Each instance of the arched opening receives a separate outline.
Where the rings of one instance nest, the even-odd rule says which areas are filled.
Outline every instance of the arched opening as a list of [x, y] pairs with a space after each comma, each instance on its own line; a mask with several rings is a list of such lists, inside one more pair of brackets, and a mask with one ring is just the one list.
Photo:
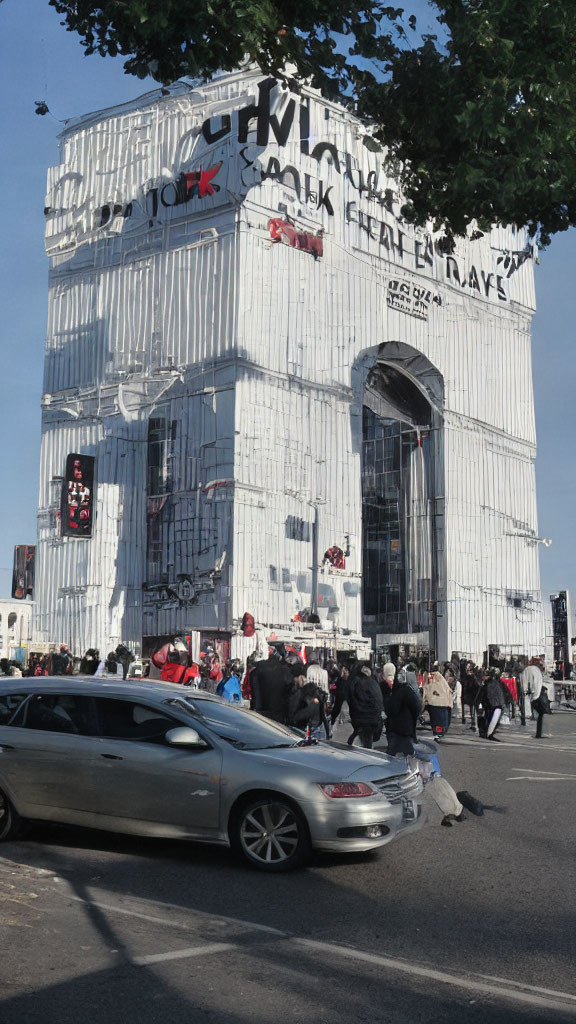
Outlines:
[[392, 647], [400, 643], [412, 644], [416, 634], [420, 646], [435, 654], [437, 650], [438, 564], [437, 521], [440, 477], [438, 436], [441, 422], [437, 402], [442, 400], [442, 384], [440, 376], [423, 357], [416, 353], [411, 358], [411, 371], [417, 358], [425, 379], [418, 379], [406, 368], [407, 356], [399, 351], [407, 347], [394, 345], [394, 359], [386, 359], [388, 346], [383, 346], [378, 361], [369, 372], [363, 394], [362, 485], [363, 547], [363, 633], [372, 638], [376, 647]]

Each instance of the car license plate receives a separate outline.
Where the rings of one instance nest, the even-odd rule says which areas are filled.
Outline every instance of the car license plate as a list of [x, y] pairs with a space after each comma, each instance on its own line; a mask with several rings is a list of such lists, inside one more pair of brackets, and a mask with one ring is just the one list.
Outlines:
[[403, 820], [414, 820], [416, 815], [414, 801], [407, 799], [402, 799], [403, 815]]

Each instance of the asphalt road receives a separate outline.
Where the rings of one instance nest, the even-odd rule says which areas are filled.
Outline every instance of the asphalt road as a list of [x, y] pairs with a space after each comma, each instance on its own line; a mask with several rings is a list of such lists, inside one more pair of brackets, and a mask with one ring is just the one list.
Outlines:
[[441, 813], [432, 805], [426, 827], [387, 846], [377, 856], [319, 856], [307, 870], [283, 876], [264, 876], [239, 865], [226, 850], [37, 825], [25, 840], [2, 844], [0, 864], [0, 1024], [133, 1024], [258, 1024], [300, 1022], [359, 1024], [547, 1022], [576, 1020], [576, 935], [574, 913], [576, 870], [576, 715], [556, 714], [544, 722], [551, 739], [533, 740], [534, 727], [501, 729], [502, 743], [484, 742], [456, 725], [440, 750], [443, 772], [456, 789], [466, 789], [492, 808], [450, 828], [441, 827]]

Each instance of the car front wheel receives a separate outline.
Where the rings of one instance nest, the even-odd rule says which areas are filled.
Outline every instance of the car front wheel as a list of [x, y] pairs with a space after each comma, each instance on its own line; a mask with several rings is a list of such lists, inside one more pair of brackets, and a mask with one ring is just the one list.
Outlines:
[[0, 788], [0, 841], [9, 839], [15, 837], [19, 829], [21, 821], [19, 817], [5, 793]]
[[296, 806], [281, 798], [273, 795], [252, 800], [243, 806], [235, 817], [230, 830], [231, 847], [238, 853], [252, 866], [268, 872], [282, 872], [302, 866], [309, 859], [311, 852], [311, 845], [308, 827], [304, 816]]

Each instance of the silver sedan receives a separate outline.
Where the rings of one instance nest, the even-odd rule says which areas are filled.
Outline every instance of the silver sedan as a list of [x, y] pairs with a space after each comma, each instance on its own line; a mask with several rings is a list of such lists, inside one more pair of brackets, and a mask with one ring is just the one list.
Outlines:
[[45, 679], [14, 679], [0, 683], [0, 840], [16, 835], [23, 819], [43, 820], [137, 835], [170, 837], [227, 844], [255, 868], [276, 872], [299, 866], [309, 858], [312, 850], [363, 851], [377, 848], [423, 823], [422, 782], [416, 766], [378, 752], [328, 743], [307, 743], [302, 734], [213, 696], [172, 684], [143, 681], [110, 682], [83, 677]]

